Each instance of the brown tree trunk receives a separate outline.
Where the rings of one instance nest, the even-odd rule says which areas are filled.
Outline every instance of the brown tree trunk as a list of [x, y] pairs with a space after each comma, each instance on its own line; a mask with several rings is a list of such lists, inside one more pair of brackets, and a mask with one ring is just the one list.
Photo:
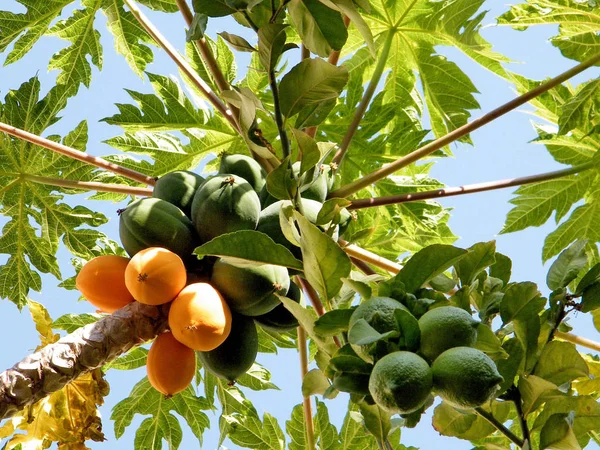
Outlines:
[[57, 341], [28, 356], [0, 375], [0, 420], [10, 417], [25, 407], [60, 389], [83, 374], [100, 367], [113, 360], [133, 347], [153, 338], [166, 329], [168, 306], [156, 307], [135, 302], [96, 322], [83, 327]]

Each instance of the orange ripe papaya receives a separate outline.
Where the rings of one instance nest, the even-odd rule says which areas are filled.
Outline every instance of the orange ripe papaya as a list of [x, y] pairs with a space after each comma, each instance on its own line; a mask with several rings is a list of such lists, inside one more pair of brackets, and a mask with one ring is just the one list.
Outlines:
[[94, 258], [85, 264], [76, 277], [76, 287], [91, 304], [102, 311], [108, 313], [112, 313], [132, 302], [134, 298], [128, 290], [125, 284], [125, 274], [126, 268], [129, 262], [128, 258], [115, 255], [105, 255]]
[[219, 292], [208, 283], [195, 283], [189, 285], [182, 290], [171, 305], [168, 321], [173, 335], [178, 341], [195, 350], [204, 351], [209, 351], [216, 348], [225, 341], [231, 330], [232, 314], [227, 304]]
[[158, 247], [152, 247], [141, 251], [134, 255], [127, 266], [125, 273], [125, 283], [129, 291], [138, 302], [151, 305], [158, 305], [166, 303], [174, 299], [185, 286], [187, 276], [184, 264], [180, 257], [167, 249]]
[[195, 352], [191, 349], [182, 344], [173, 337], [172, 333], [168, 332], [159, 335], [152, 345], [148, 353], [146, 367], [149, 382], [154, 388], [166, 396], [170, 397], [186, 389], [193, 379], [196, 371], [196, 363]]

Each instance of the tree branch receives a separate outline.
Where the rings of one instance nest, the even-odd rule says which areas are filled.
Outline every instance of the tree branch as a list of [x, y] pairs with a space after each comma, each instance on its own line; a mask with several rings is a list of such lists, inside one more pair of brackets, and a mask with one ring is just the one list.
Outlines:
[[519, 419], [520, 425], [522, 431], [524, 444], [529, 443], [531, 446], [531, 438], [529, 429], [526, 418], [523, 412], [523, 406], [522, 399], [520, 391], [514, 385], [512, 394], [513, 396], [513, 401], [515, 405]]
[[152, 186], [156, 184], [156, 179], [131, 169], [126, 168], [110, 162], [102, 158], [96, 157], [81, 151], [72, 148], [60, 143], [52, 141], [4, 123], [0, 122], [0, 132], [4, 132], [15, 137], [71, 158], [106, 170], [125, 177], [132, 180]]
[[133, 0], [123, 0], [127, 5], [136, 19], [156, 42], [170, 57], [178, 66], [181, 70], [194, 84], [203, 94], [206, 98], [222, 115], [236, 131], [240, 132], [239, 127], [235, 120], [231, 111], [226, 107], [212, 90], [208, 84], [202, 80], [189, 64], [166, 39], [137, 6]]
[[10, 417], [25, 407], [60, 389], [81, 375], [100, 367], [113, 360], [133, 347], [153, 338], [166, 329], [167, 325], [168, 307], [156, 307], [134, 302], [116, 312], [80, 329], [28, 356], [11, 368], [0, 374], [0, 420]]
[[490, 413], [486, 411], [480, 407], [475, 408], [475, 410], [478, 414], [484, 418], [498, 430], [514, 443], [518, 446], [522, 448], [524, 444], [523, 440], [521, 439], [513, 433], [500, 422]]
[[401, 265], [385, 258], [379, 256], [367, 250], [361, 248], [341, 239], [338, 242], [342, 248], [349, 256], [370, 264], [374, 266], [387, 271], [395, 275], [402, 269]]
[[45, 177], [27, 174], [22, 176], [22, 180], [30, 181], [35, 183], [77, 189], [88, 190], [102, 192], [107, 192], [138, 196], [145, 196], [147, 197], [152, 196], [153, 189], [148, 188], [137, 187], [124, 185], [103, 183], [99, 182], [89, 182], [69, 180]]
[[600, 343], [594, 341], [586, 338], [569, 333], [562, 332], [558, 330], [554, 333], [555, 338], [562, 340], [594, 350], [600, 352]]
[[[310, 397], [303, 397], [303, 409], [308, 449], [312, 450], [315, 449], [314, 427], [311, 401]], [[304, 380], [304, 378], [308, 372], [308, 354], [306, 344], [306, 332], [300, 325], [297, 329], [298, 337], [297, 337], [300, 361], [301, 363], [301, 379]]]
[[468, 194], [500, 189], [551, 180], [582, 172], [598, 165], [596, 162], [590, 162], [566, 169], [540, 174], [517, 178], [455, 187], [444, 188], [436, 190], [382, 197], [353, 200], [348, 209], [352, 210], [396, 204]]
[[378, 86], [386, 66], [396, 30], [393, 28], [388, 31], [380, 54], [376, 66], [369, 84], [356, 111], [352, 121], [345, 134], [340, 147], [331, 161], [339, 166], [343, 159], [360, 124]]
[[371, 173], [330, 193], [328, 197], [347, 197], [401, 169], [419, 160], [476, 130], [544, 93], [587, 69], [600, 61], [600, 53], [580, 64], [511, 101], [475, 120], [399, 159], [394, 162]]

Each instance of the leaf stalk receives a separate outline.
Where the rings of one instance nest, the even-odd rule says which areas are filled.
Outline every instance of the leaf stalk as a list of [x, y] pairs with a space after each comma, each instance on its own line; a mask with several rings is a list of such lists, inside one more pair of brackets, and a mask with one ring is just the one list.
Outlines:
[[571, 333], [562, 332], [558, 330], [554, 334], [555, 338], [575, 344], [593, 350], [600, 352], [600, 343], [594, 341]]
[[113, 184], [98, 182], [88, 182], [62, 179], [39, 176], [28, 174], [24, 174], [21, 179], [35, 183], [81, 190], [87, 190], [101, 192], [105, 192], [148, 197], [152, 196], [153, 189], [125, 185]]
[[[311, 450], [315, 449], [315, 444], [314, 427], [311, 400], [310, 397], [303, 397], [303, 410], [308, 449]], [[301, 379], [304, 380], [304, 378], [308, 372], [308, 364], [307, 339], [305, 330], [300, 325], [297, 329], [298, 338], [297, 339], [299, 352], [301, 373]]]
[[490, 413], [486, 411], [480, 407], [476, 407], [475, 411], [509, 439], [519, 447], [522, 448], [525, 442], [513, 433], [500, 422]]
[[395, 275], [402, 269], [401, 265], [355, 245], [341, 239], [338, 242], [344, 251], [351, 257], [370, 264], [374, 266], [389, 272]]
[[369, 174], [330, 193], [328, 197], [347, 197], [409, 165], [423, 158], [478, 129], [522, 105], [566, 81], [594, 65], [600, 62], [600, 52], [582, 63], [570, 69], [520, 96], [461, 127], [409, 154]]

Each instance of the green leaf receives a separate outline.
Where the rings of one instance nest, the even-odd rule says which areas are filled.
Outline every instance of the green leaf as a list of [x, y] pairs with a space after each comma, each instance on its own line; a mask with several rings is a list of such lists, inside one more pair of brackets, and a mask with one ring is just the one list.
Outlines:
[[577, 378], [589, 376], [589, 369], [587, 364], [581, 356], [574, 345], [570, 343], [557, 341], [552, 341], [545, 346], [540, 356], [534, 372], [534, 374], [557, 385], [561, 385]]
[[152, 387], [146, 377], [136, 384], [128, 397], [116, 404], [112, 411], [111, 418], [114, 422], [115, 435], [118, 439], [131, 424], [135, 415], [139, 414], [147, 416], [136, 431], [135, 444], [135, 449], [144, 449], [161, 450], [163, 438], [172, 447], [178, 447], [182, 438], [182, 432], [179, 420], [171, 411], [176, 413], [183, 418], [196, 436], [201, 439], [204, 430], [208, 428], [210, 424], [208, 417], [201, 411], [209, 408], [205, 399], [201, 397], [196, 397], [191, 386], [184, 391], [168, 399]]
[[[445, 402], [441, 402], [441, 404], [435, 408], [432, 423], [434, 428], [442, 435], [456, 437], [467, 440], [473, 441], [485, 438], [495, 432], [496, 428], [490, 424], [487, 420], [471, 411], [457, 409]], [[506, 421], [509, 415], [510, 409], [510, 405], [505, 402], [497, 402], [493, 401], [491, 409], [487, 404], [482, 408], [493, 414], [495, 418], [502, 422]]]
[[342, 209], [347, 207], [351, 205], [351, 202], [345, 199], [339, 198], [332, 198], [324, 202], [322, 207], [318, 214], [317, 219], [317, 225], [325, 225], [337, 219], [339, 222], [339, 217]]
[[483, 323], [477, 325], [477, 340], [475, 346], [475, 348], [484, 352], [493, 358], [505, 358], [509, 356], [507, 352], [503, 349], [501, 340], [496, 335], [490, 327]]
[[597, 264], [589, 270], [587, 274], [583, 277], [577, 287], [576, 292], [577, 293], [582, 295], [582, 312], [589, 312], [600, 308], [600, 264]]
[[512, 271], [512, 262], [510, 258], [502, 254], [497, 252], [495, 256], [495, 263], [489, 267], [490, 276], [500, 279], [504, 283], [505, 287], [509, 282], [511, 277]]
[[563, 251], [552, 265], [549, 270], [546, 281], [549, 288], [554, 291], [566, 287], [576, 278], [579, 273], [587, 264], [587, 256], [585, 250], [587, 244], [587, 240], [580, 240], [571, 245], [569, 248]]
[[236, 380], [237, 384], [244, 386], [256, 391], [273, 389], [278, 390], [280, 389], [274, 384], [270, 382], [271, 376], [270, 372], [262, 366], [254, 362], [250, 369]]
[[71, 333], [80, 328], [84, 326], [95, 322], [99, 320], [102, 316], [98, 314], [86, 314], [66, 314], [62, 316], [55, 320], [52, 324], [52, 329], [59, 329], [64, 330], [68, 333]]
[[347, 83], [348, 77], [347, 69], [330, 64], [320, 59], [306, 59], [292, 68], [283, 78], [280, 84], [281, 110], [285, 117], [292, 117], [305, 107], [317, 105], [338, 97]]
[[292, 127], [292, 133], [298, 145], [299, 150], [302, 152], [302, 157], [299, 175], [299, 177], [315, 166], [321, 159], [321, 152], [315, 140], [309, 135], [303, 131]]
[[348, 330], [350, 318], [354, 310], [352, 309], [335, 309], [326, 313], [322, 316], [318, 318], [314, 325], [314, 329], [317, 334], [324, 336], [332, 336], [340, 334], [340, 333]]
[[194, 250], [194, 254], [201, 257], [209, 255], [222, 257], [237, 263], [250, 264], [269, 264], [283, 266], [300, 270], [303, 268], [302, 262], [297, 260], [288, 249], [281, 245], [276, 243], [268, 236], [261, 232], [249, 230], [242, 230], [219, 236], [204, 244]]
[[549, 399], [565, 395], [560, 392], [555, 384], [548, 381], [535, 375], [530, 375], [528, 376], [522, 376], [519, 378], [518, 387], [523, 403], [522, 407], [524, 416], [527, 417], [529, 414], [538, 409], [540, 405]]
[[224, 420], [227, 422], [229, 431], [228, 438], [235, 444], [245, 448], [258, 449], [281, 450], [285, 449], [285, 437], [275, 418], [268, 413], [264, 413], [263, 421], [255, 414], [244, 415], [238, 414], [224, 416]]
[[349, 450], [367, 448], [375, 448], [376, 444], [373, 436], [367, 432], [363, 424], [363, 417], [359, 410], [359, 406], [352, 402], [349, 401], [346, 415], [340, 432], [341, 450]]
[[328, 57], [332, 51], [340, 51], [349, 36], [340, 13], [326, 6], [317, 0], [292, 0], [288, 5], [288, 12], [291, 21], [300, 36], [305, 46], [312, 52], [324, 58]]
[[540, 450], [550, 449], [557, 450], [580, 450], [581, 448], [574, 433], [572, 428], [573, 422], [573, 414], [555, 414], [549, 418], [540, 433]]
[[358, 345], [368, 345], [388, 338], [397, 336], [398, 332], [393, 330], [382, 334], [375, 329], [364, 319], [360, 319], [353, 324], [348, 333], [348, 340], [351, 344]]
[[247, 40], [240, 36], [226, 32], [222, 32], [217, 34], [222, 37], [233, 49], [243, 52], [254, 52], [259, 51], [251, 45]]
[[531, 282], [524, 282], [511, 284], [506, 291], [500, 307], [501, 318], [505, 324], [514, 320], [522, 313], [523, 309], [531, 302], [541, 296], [536, 284]]
[[290, 420], [286, 421], [286, 431], [289, 437], [290, 437], [289, 450], [305, 450], [307, 445], [306, 430], [303, 408], [303, 404], [298, 404], [293, 408]]
[[232, 7], [224, 0], [193, 0], [192, 4], [195, 12], [199, 14], [204, 14], [210, 17], [221, 17], [233, 14], [237, 11]]
[[437, 244], [429, 246], [412, 256], [395, 278], [395, 282], [402, 282], [407, 293], [412, 293], [420, 288], [425, 286], [429, 280], [442, 273], [455, 264], [467, 255], [467, 251], [453, 246]]
[[280, 58], [284, 51], [287, 36], [285, 30], [289, 25], [275, 24], [267, 24], [259, 29], [258, 34], [258, 52], [260, 60], [264, 68], [268, 71], [274, 70]]
[[390, 419], [391, 418], [391, 414], [385, 411], [377, 405], [368, 405], [364, 402], [361, 402], [359, 406], [364, 421], [364, 425], [369, 432], [380, 442], [384, 441], [390, 433], [392, 426]]
[[329, 381], [322, 371], [318, 369], [312, 369], [303, 377], [302, 384], [302, 395], [305, 397], [309, 397], [316, 394], [322, 395], [327, 389], [330, 385]]
[[568, 101], [564, 105], [559, 120], [559, 135], [564, 135], [576, 128], [580, 128], [584, 129], [590, 117], [594, 116], [595, 107], [598, 103], [599, 97], [600, 78], [581, 85], [581, 89]]
[[315, 435], [317, 447], [321, 450], [337, 450], [339, 447], [339, 438], [337, 430], [330, 422], [329, 415], [327, 409], [326, 404], [318, 400], [316, 401], [317, 407], [317, 412], [314, 419]]
[[470, 285], [483, 270], [495, 263], [496, 245], [495, 241], [491, 241], [486, 243], [477, 243], [468, 249], [468, 254], [463, 258], [461, 258], [455, 266], [457, 274], [463, 285]]
[[108, 369], [124, 370], [131, 370], [142, 367], [146, 365], [148, 350], [141, 347], [137, 347], [123, 355], [106, 365], [102, 368], [105, 373]]
[[330, 300], [339, 292], [343, 284], [341, 278], [348, 277], [351, 270], [351, 263], [349, 258], [343, 250], [327, 235], [301, 215], [295, 211], [294, 216], [301, 234], [301, 248], [303, 257], [304, 271], [307, 280], [325, 301]]
[[410, 312], [403, 309], [395, 309], [394, 315], [399, 327], [402, 338], [404, 342], [404, 346], [410, 351], [415, 352], [419, 351], [420, 341], [420, 330], [418, 321]]
[[516, 338], [510, 338], [503, 343], [502, 347], [508, 355], [508, 358], [496, 361], [497, 368], [504, 380], [500, 385], [497, 395], [500, 395], [512, 387], [515, 382], [515, 378], [519, 372], [521, 366], [525, 356], [525, 351], [519, 340]]
[[280, 165], [268, 174], [266, 187], [268, 192], [277, 199], [282, 200], [290, 200], [295, 198], [298, 187], [296, 178], [294, 177], [293, 172], [288, 163], [289, 159], [286, 158]]

